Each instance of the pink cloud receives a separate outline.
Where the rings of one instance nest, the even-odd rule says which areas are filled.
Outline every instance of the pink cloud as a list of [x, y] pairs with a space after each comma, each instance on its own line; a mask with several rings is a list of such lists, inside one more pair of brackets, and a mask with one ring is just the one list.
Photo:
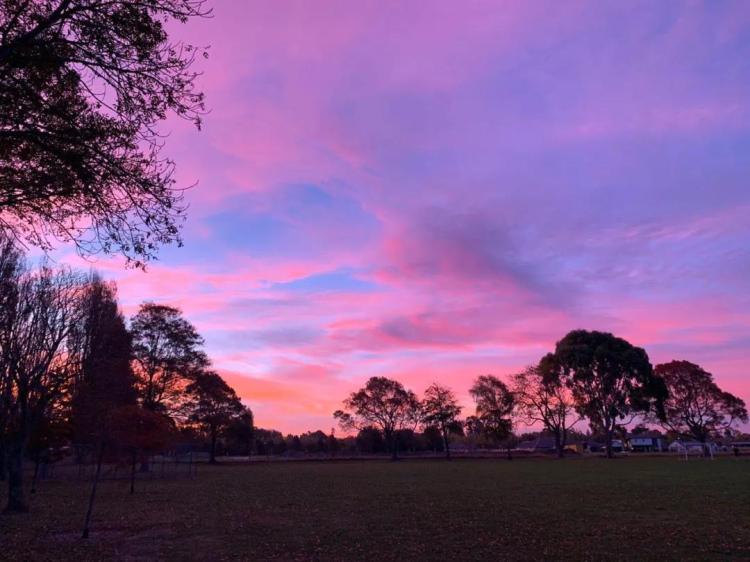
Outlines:
[[[204, 335], [215, 364], [254, 409], [259, 424], [294, 432], [332, 426], [331, 414], [345, 396], [373, 374], [395, 377], [420, 393], [433, 380], [453, 386], [469, 411], [468, 387], [479, 373], [507, 375], [540, 358], [571, 328], [608, 329], [646, 348], [655, 362], [683, 357], [714, 371], [721, 384], [750, 400], [745, 368], [750, 330], [747, 163], [750, 75], [745, 46], [750, 16], [747, 3], [630, 5], [592, 2], [439, 2], [432, 4], [393, 2], [252, 2], [216, 2], [214, 19], [176, 27], [180, 35], [211, 48], [201, 81], [212, 109], [200, 134], [178, 121], [170, 121], [169, 154], [177, 160], [180, 184], [201, 183], [187, 195], [191, 205], [184, 250], [169, 252], [146, 273], [122, 270], [120, 261], [100, 260], [94, 266], [118, 281], [125, 310], [131, 314], [144, 299], [179, 305]], [[66, 255], [64, 262], [88, 268], [80, 259]]]

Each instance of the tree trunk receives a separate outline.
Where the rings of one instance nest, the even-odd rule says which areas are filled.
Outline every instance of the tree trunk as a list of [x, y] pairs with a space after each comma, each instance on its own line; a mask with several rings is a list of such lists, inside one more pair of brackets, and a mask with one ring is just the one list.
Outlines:
[[134, 494], [134, 488], [136, 472], [137, 454], [137, 450], [133, 448], [131, 459], [131, 463], [130, 486], [130, 494]]
[[210, 453], [209, 464], [216, 464], [216, 457], [215, 452], [216, 450], [217, 432], [216, 428], [212, 427], [211, 430], [211, 436]]
[[707, 440], [706, 437], [702, 437], [700, 440], [702, 452], [702, 457], [706, 458], [710, 456], [708, 450]]
[[8, 500], [5, 511], [9, 513], [23, 513], [28, 511], [28, 505], [25, 500], [23, 488], [23, 452], [24, 446], [20, 443], [14, 443], [6, 451], [6, 459], [8, 471]]
[[391, 460], [394, 461], [398, 460], [398, 448], [397, 437], [394, 430], [394, 432], [392, 432], [390, 437], [391, 447]]
[[99, 448], [99, 452], [97, 460], [97, 466], [94, 480], [92, 487], [83, 529], [82, 538], [85, 539], [89, 538], [89, 531], [94, 502], [97, 488], [100, 477], [104, 453], [104, 443], [102, 442]]
[[7, 478], [7, 468], [6, 461], [5, 446], [2, 440], [0, 440], [0, 481], [4, 482]]
[[36, 493], [36, 485], [39, 471], [40, 463], [40, 459], [38, 455], [35, 461], [34, 469], [31, 486], [30, 490], [30, 494], [33, 495]]
[[559, 458], [563, 458], [564, 456], [564, 449], [560, 433], [559, 432], [555, 432], [555, 445], [558, 459]]
[[606, 434], [605, 444], [606, 456], [608, 458], [613, 458], [613, 449], [612, 445], [613, 435], [611, 431], [607, 431]]
[[444, 427], [443, 432], [443, 437], [445, 452], [445, 456], [447, 460], [450, 460], [451, 458], [449, 446], [448, 431]]

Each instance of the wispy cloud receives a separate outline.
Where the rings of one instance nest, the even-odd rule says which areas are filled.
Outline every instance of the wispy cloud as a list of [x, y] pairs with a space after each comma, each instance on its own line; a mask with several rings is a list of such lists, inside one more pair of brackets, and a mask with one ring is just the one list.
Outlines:
[[745, 368], [750, 330], [750, 246], [748, 168], [750, 145], [750, 9], [749, 3], [460, 2], [414, 3], [392, 2], [252, 2], [217, 2], [214, 19], [176, 30], [197, 43], [213, 45], [202, 79], [212, 110], [200, 135], [174, 121], [168, 148], [178, 164], [180, 183], [201, 182], [188, 196], [191, 206], [183, 249], [167, 250], [147, 274], [122, 270], [117, 263], [99, 262], [106, 275], [118, 279], [125, 308], [131, 312], [144, 297], [180, 305], [204, 334], [216, 365], [255, 410], [259, 424], [293, 431], [331, 427], [330, 413], [347, 393], [373, 373], [396, 376], [419, 392], [435, 379], [458, 389], [466, 402], [471, 379], [482, 372], [509, 373], [538, 358], [569, 330], [581, 327], [612, 330], [647, 348], [656, 362], [680, 357], [704, 364], [723, 385], [750, 400]]

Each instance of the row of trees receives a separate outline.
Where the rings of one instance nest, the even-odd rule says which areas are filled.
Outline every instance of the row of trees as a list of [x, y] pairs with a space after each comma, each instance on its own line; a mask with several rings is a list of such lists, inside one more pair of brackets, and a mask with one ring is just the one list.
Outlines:
[[147, 454], [168, 449], [181, 432], [204, 436], [214, 461], [217, 438], [222, 430], [230, 427], [237, 439], [252, 440], [252, 415], [229, 385], [212, 369], [203, 348], [203, 339], [175, 307], [145, 302], [128, 324], [119, 309], [115, 284], [102, 281], [96, 274], [83, 274], [64, 267], [30, 267], [22, 252], [9, 239], [0, 239], [0, 478], [9, 481], [8, 511], [27, 510], [23, 467], [26, 459], [39, 460], [68, 445], [80, 456], [96, 462], [98, 473], [104, 461], [128, 459], [134, 472], [138, 461], [147, 470]]
[[474, 415], [459, 419], [462, 409], [453, 390], [436, 383], [428, 387], [422, 400], [397, 381], [382, 377], [371, 377], [363, 388], [351, 394], [344, 402], [344, 408], [333, 413], [344, 430], [364, 430], [373, 426], [381, 431], [389, 446], [393, 460], [398, 457], [398, 433], [419, 427], [434, 428], [442, 436], [446, 457], [450, 457], [449, 439], [451, 434], [462, 430], [471, 435], [482, 435], [491, 442], [509, 445], [513, 429], [518, 423], [539, 426], [554, 437], [557, 453], [562, 457], [570, 429], [584, 419], [592, 430], [602, 437], [608, 458], [613, 454], [612, 442], [616, 434], [637, 418], [651, 424], [658, 425], [674, 434], [704, 442], [729, 428], [737, 421], [748, 422], [748, 411], [741, 399], [719, 388], [712, 375], [697, 365], [686, 361], [674, 361], [652, 367], [645, 351], [612, 334], [594, 331], [575, 330], [556, 343], [555, 351], [546, 355], [536, 364], [504, 381], [492, 375], [481, 375], [469, 390], [476, 406]]

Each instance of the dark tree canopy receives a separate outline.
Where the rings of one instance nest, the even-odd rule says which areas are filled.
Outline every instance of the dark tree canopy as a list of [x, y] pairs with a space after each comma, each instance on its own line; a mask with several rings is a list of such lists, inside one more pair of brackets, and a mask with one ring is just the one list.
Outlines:
[[572, 390], [578, 413], [588, 419], [593, 429], [605, 435], [607, 455], [612, 456], [612, 439], [618, 425], [629, 423], [635, 415], [653, 412], [659, 417], [663, 417], [663, 403], [667, 393], [663, 380], [654, 374], [645, 350], [634, 346], [625, 340], [604, 332], [577, 330], [569, 333], [557, 343], [554, 358], [546, 358], [550, 368], [560, 369], [558, 374]]
[[357, 429], [361, 430], [367, 427], [373, 426], [383, 431], [386, 440], [390, 445], [392, 456], [395, 460], [398, 455], [397, 433], [402, 430], [415, 428], [420, 419], [420, 404], [416, 396], [412, 391], [405, 389], [400, 382], [384, 377], [371, 377], [363, 388], [351, 394], [344, 402], [345, 410], [334, 411], [334, 416], [345, 430]]
[[64, 395], [68, 394], [75, 370], [75, 361], [69, 347], [72, 328], [82, 320], [83, 278], [66, 269], [54, 270], [46, 266], [35, 272], [28, 270], [19, 255], [11, 252], [1, 259], [7, 260], [3, 273], [8, 275], [0, 283], [6, 293], [3, 299], [7, 308], [2, 311], [0, 330], [0, 445], [7, 464], [9, 476], [8, 511], [25, 511], [27, 507], [23, 486], [23, 460], [30, 438], [48, 421], [55, 417], [55, 409]]
[[655, 371], [665, 382], [669, 395], [664, 404], [665, 416], [661, 423], [664, 428], [684, 437], [692, 438], [704, 444], [713, 435], [718, 434], [727, 429], [736, 421], [748, 422], [748, 414], [744, 401], [728, 392], [722, 390], [713, 379], [713, 375], [697, 365], [687, 361], [674, 361], [655, 366]]
[[372, 426], [366, 426], [358, 431], [355, 442], [357, 448], [360, 452], [372, 454], [373, 453], [379, 453], [386, 450], [386, 445], [384, 441], [382, 431], [376, 427]]
[[193, 381], [196, 374], [208, 365], [208, 360], [201, 348], [203, 340], [192, 324], [183, 317], [179, 309], [169, 306], [145, 302], [131, 321], [131, 331], [133, 339], [133, 360], [140, 402], [146, 409], [168, 413], [178, 408], [185, 387]]
[[210, 463], [216, 463], [216, 444], [219, 433], [229, 426], [233, 419], [242, 415], [244, 411], [242, 403], [234, 390], [224, 380], [220, 375], [211, 371], [201, 371], [196, 374], [193, 380], [184, 390], [187, 397], [185, 408], [188, 421], [196, 424], [208, 434], [210, 446]]
[[180, 241], [179, 230], [185, 211], [181, 190], [175, 188], [174, 163], [162, 155], [163, 137], [156, 128], [171, 112], [199, 124], [204, 108], [203, 95], [194, 88], [196, 73], [190, 69], [198, 51], [194, 46], [170, 42], [166, 29], [168, 23], [208, 15], [201, 0], [0, 0], [0, 228], [18, 240], [48, 250], [58, 241], [73, 241], [81, 254], [119, 252], [138, 266], [153, 258], [160, 245]]
[[438, 429], [443, 440], [443, 444], [446, 458], [450, 458], [449, 437], [452, 428], [456, 427], [462, 409], [459, 405], [456, 397], [452, 390], [433, 382], [426, 390], [422, 404], [423, 422], [429, 426], [433, 426]]
[[248, 457], [251, 453], [255, 431], [253, 414], [250, 408], [244, 407], [240, 413], [231, 419], [225, 430], [225, 435], [229, 443], [239, 450]]
[[513, 376], [513, 384], [512, 388], [515, 399], [517, 416], [524, 422], [530, 425], [540, 423], [554, 438], [558, 456], [562, 457], [567, 438], [568, 430], [580, 420], [574, 409], [575, 404], [571, 392], [560, 375], [560, 371], [554, 364], [554, 357], [550, 354], [541, 361], [540, 365], [530, 366], [520, 373]]
[[95, 444], [110, 437], [112, 420], [119, 408], [136, 405], [135, 381], [131, 366], [131, 338], [117, 304], [115, 287], [113, 283], [106, 283], [94, 274], [86, 287], [81, 300], [82, 319], [72, 327], [70, 353], [74, 361], [71, 415], [73, 438], [77, 444], [85, 443]]
[[470, 390], [472, 396], [476, 404], [476, 417], [480, 422], [481, 431], [495, 442], [500, 442], [508, 438], [511, 434], [513, 425], [511, 417], [514, 407], [514, 396], [505, 383], [493, 375], [482, 375], [477, 378]]

